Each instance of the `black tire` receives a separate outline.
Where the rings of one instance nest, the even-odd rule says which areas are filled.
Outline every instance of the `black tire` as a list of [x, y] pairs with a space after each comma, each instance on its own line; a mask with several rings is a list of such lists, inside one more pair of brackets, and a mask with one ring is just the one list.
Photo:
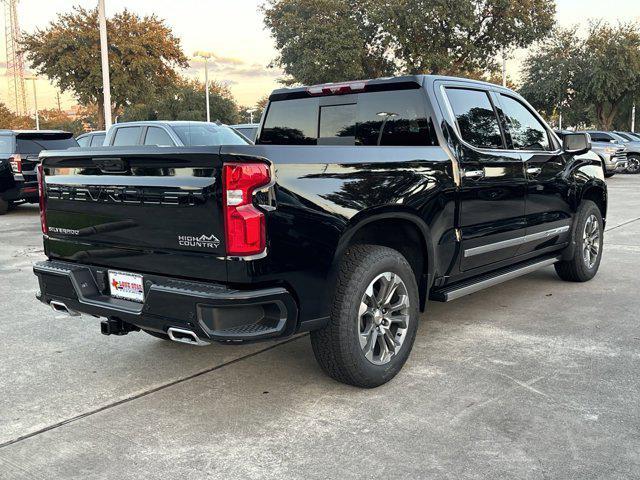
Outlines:
[[[340, 265], [334, 292], [329, 323], [326, 327], [311, 333], [311, 343], [316, 359], [324, 371], [331, 377], [340, 382], [360, 387], [369, 388], [377, 387], [391, 380], [401, 369], [409, 356], [416, 334], [419, 317], [418, 307], [419, 297], [415, 274], [406, 259], [397, 251], [386, 247], [370, 245], [356, 245], [346, 250]], [[392, 339], [402, 339], [402, 344], [385, 364], [375, 364], [366, 358], [364, 348], [360, 343], [360, 336], [367, 337], [361, 331], [364, 315], [360, 315], [359, 310], [368, 286], [387, 273], [397, 275], [402, 282], [393, 295], [400, 295], [396, 292], [402, 287], [403, 298], [405, 290], [409, 305], [402, 309], [403, 316], [408, 319], [404, 329], [399, 324], [394, 332], [387, 331]], [[372, 331], [380, 329], [375, 327], [373, 314], [370, 319], [371, 330], [374, 348], [381, 350], [383, 343], [389, 348], [384, 335]], [[389, 329], [394, 328], [392, 323], [387, 323], [386, 316], [382, 320], [380, 315], [387, 312], [380, 307], [377, 311], [377, 322], [382, 322]], [[396, 310], [389, 309], [388, 314], [392, 315]], [[379, 296], [382, 292], [378, 291], [373, 297]], [[396, 282], [397, 278], [390, 275]], [[393, 303], [390, 297], [388, 303]]]
[[141, 330], [148, 334], [154, 337], [164, 340], [171, 341], [170, 337], [166, 333], [162, 333], [154, 331], [148, 330]]
[[10, 205], [10, 202], [6, 201], [7, 200], [0, 199], [0, 215], [3, 215], [7, 213], [9, 209]]
[[[596, 275], [602, 258], [603, 240], [604, 233], [602, 217], [599, 207], [592, 201], [586, 200], [580, 205], [576, 217], [576, 221], [572, 233], [573, 252], [572, 257], [568, 260], [559, 262], [554, 265], [557, 273], [560, 278], [566, 281], [577, 282], [585, 282], [592, 279]], [[591, 242], [597, 245], [597, 253], [592, 265], [590, 259], [585, 258], [585, 242], [584, 238], [587, 227], [587, 223], [593, 216], [596, 220], [598, 237], [597, 242]]]
[[631, 154], [629, 155], [628, 156], [628, 160], [626, 172], [630, 174], [639, 174], [640, 172], [640, 155], [635, 154]]

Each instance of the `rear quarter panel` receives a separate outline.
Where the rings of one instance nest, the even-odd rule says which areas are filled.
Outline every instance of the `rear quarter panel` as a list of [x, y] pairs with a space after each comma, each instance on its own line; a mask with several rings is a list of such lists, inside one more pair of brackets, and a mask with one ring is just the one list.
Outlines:
[[250, 157], [267, 158], [272, 162], [275, 175], [275, 210], [267, 213], [268, 254], [265, 258], [249, 262], [228, 262], [229, 281], [261, 283], [285, 279], [299, 297], [302, 322], [327, 316], [332, 287], [328, 282], [331, 269], [340, 253], [341, 240], [367, 221], [401, 215], [410, 217], [421, 223], [430, 236], [429, 242], [436, 251], [433, 257], [439, 261], [432, 269], [444, 271], [451, 262], [455, 241], [454, 227], [455, 209], [454, 186], [451, 161], [440, 147], [358, 147], [336, 146], [283, 146], [258, 145], [243, 147], [223, 147], [221, 153], [224, 161]]

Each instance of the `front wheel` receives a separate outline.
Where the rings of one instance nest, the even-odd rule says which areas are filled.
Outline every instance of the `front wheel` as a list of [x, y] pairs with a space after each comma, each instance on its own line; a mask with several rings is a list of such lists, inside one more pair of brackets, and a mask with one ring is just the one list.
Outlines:
[[3, 199], [0, 199], [0, 215], [6, 214], [8, 212], [10, 205], [10, 203]]
[[598, 271], [602, 256], [603, 242], [603, 222], [600, 210], [594, 202], [587, 200], [580, 205], [576, 218], [576, 223], [572, 234], [574, 247], [572, 258], [555, 264], [555, 270], [561, 279], [574, 282], [584, 282], [593, 278]]
[[316, 359], [327, 374], [338, 381], [359, 387], [372, 388], [386, 383], [398, 373], [408, 358], [416, 335], [418, 319], [418, 290], [415, 275], [407, 260], [397, 251], [386, 247], [370, 245], [357, 245], [348, 249], [342, 259], [336, 284], [329, 324], [322, 329], [311, 333], [311, 342]]
[[627, 167], [626, 172], [632, 174], [636, 174], [640, 173], [640, 156], [638, 155], [633, 154], [628, 156]]

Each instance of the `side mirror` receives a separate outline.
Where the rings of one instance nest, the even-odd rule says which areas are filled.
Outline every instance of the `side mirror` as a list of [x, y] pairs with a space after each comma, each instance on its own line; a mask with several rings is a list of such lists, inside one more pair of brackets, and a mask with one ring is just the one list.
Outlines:
[[591, 136], [587, 133], [571, 133], [565, 135], [563, 139], [563, 149], [566, 153], [575, 154], [580, 154], [588, 152], [592, 148], [591, 141]]

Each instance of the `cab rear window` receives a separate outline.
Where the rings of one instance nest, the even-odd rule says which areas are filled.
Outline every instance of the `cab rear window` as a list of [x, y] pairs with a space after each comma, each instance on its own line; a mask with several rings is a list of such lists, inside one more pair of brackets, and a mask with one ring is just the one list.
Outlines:
[[16, 138], [16, 153], [27, 155], [30, 154], [38, 154], [43, 150], [65, 150], [69, 148], [77, 147], [79, 146], [77, 142], [74, 138]]
[[363, 93], [352, 95], [309, 98], [275, 101], [270, 104], [261, 134], [257, 143], [280, 145], [339, 145], [362, 146], [429, 146], [438, 145], [432, 122], [426, 112], [424, 95], [421, 90], [406, 90]]

